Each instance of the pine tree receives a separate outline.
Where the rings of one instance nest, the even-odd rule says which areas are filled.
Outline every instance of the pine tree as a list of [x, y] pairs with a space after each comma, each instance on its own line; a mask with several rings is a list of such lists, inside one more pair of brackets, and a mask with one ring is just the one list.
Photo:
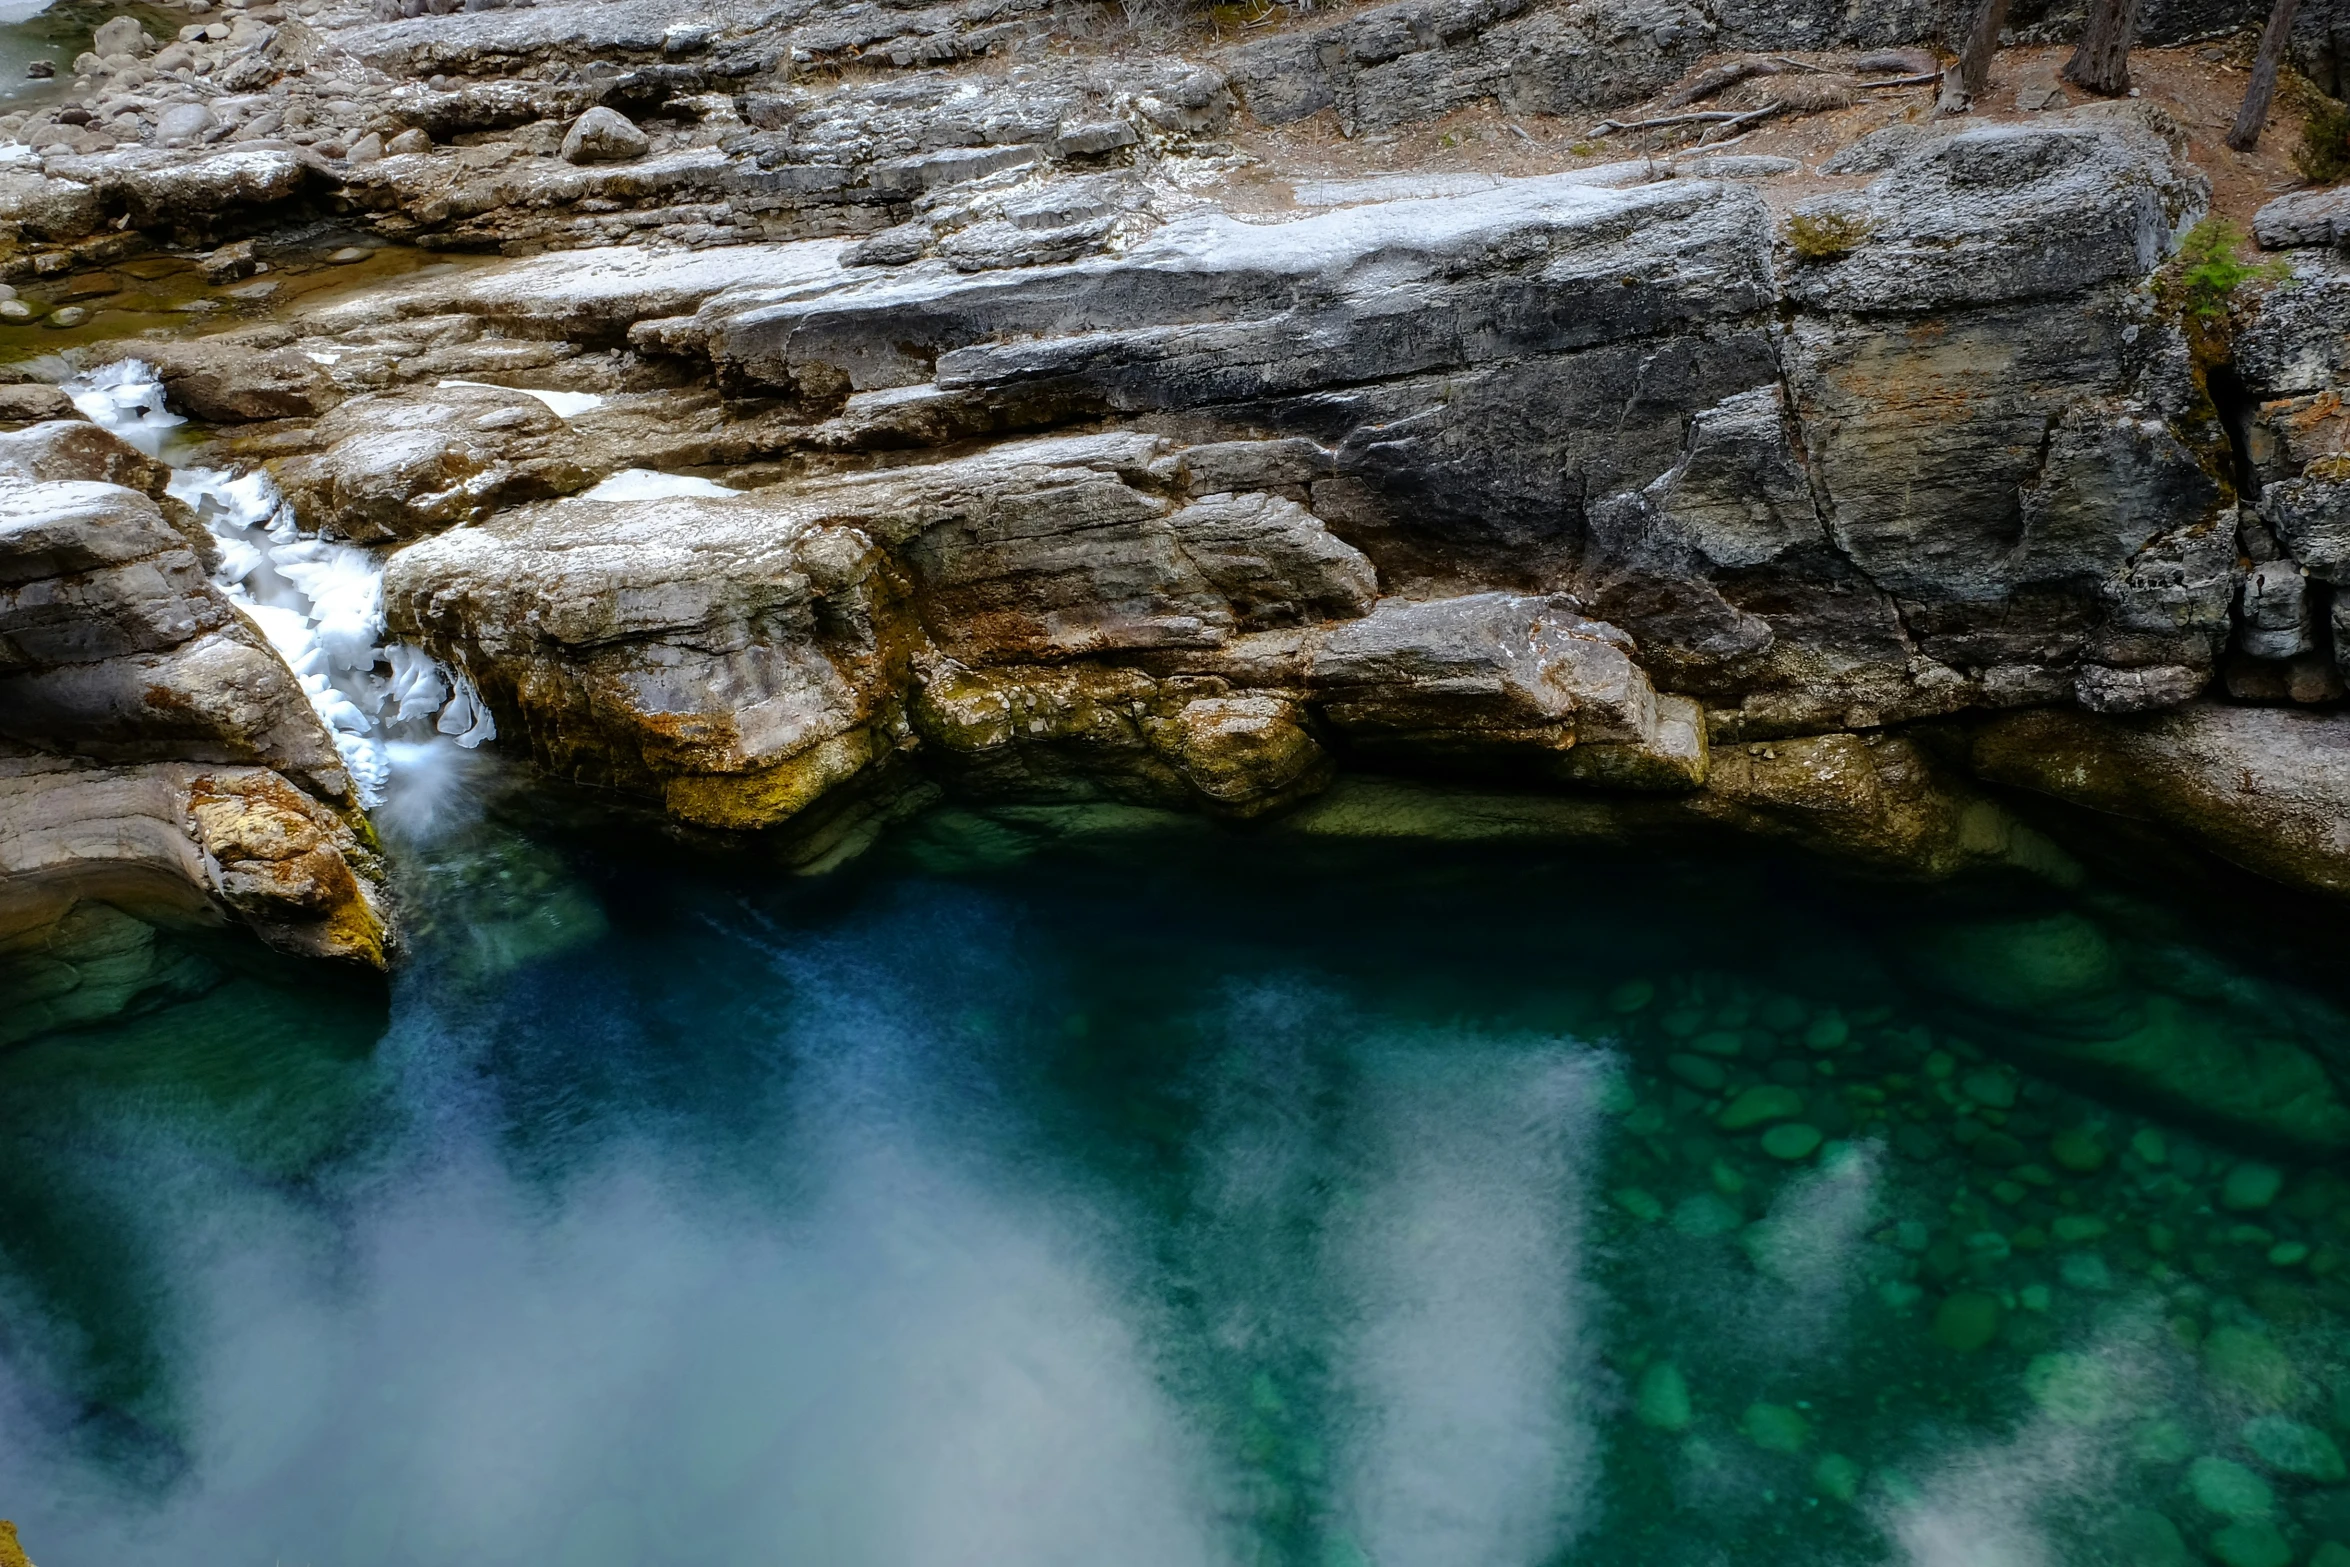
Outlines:
[[2130, 86], [2128, 59], [2134, 40], [2139, 0], [2093, 0], [2089, 16], [2074, 54], [2063, 69], [2062, 76], [2089, 91], [2109, 96], [2126, 93]]
[[2255, 149], [2271, 107], [2299, 0], [2276, 0], [2262, 36], [2251, 79], [2241, 108], [2226, 141], [2234, 151], [2249, 153]]

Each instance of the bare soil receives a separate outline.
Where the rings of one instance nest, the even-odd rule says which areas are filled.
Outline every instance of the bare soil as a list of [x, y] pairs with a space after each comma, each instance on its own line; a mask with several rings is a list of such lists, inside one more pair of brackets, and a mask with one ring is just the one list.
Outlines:
[[[1295, 188], [1305, 181], [1359, 179], [1375, 176], [1534, 175], [1643, 157], [1664, 158], [1697, 152], [1705, 126], [1594, 135], [1600, 116], [1574, 117], [1514, 114], [1484, 103], [1393, 132], [1345, 137], [1332, 110], [1290, 126], [1241, 132], [1233, 139], [1251, 166], [1235, 172], [1226, 198], [1239, 210], [1278, 211], [1293, 206]], [[2140, 49], [2130, 57], [2136, 97], [2171, 114], [2189, 138], [2188, 157], [2212, 180], [2214, 213], [2245, 229], [2258, 206], [2306, 184], [2291, 163], [2303, 126], [2291, 92], [2281, 92], [2257, 150], [2239, 155], [2223, 142], [2244, 94], [2254, 36], [2248, 32], [2233, 40], [2174, 49]], [[1783, 116], [1717, 145], [1726, 152], [1785, 156], [1801, 163], [1803, 171], [1759, 183], [1765, 196], [1778, 206], [1862, 180], [1820, 176], [1817, 167], [1837, 151], [1885, 125], [1932, 118], [1936, 88], [1859, 88], [1850, 107]], [[2052, 110], [2098, 100], [2057, 76], [2070, 47], [2046, 45], [2011, 48], [1998, 55], [1989, 89], [1964, 122], [2023, 122], [2047, 111], [2022, 108], [2052, 87], [2063, 94]], [[1736, 107], [1768, 96], [1783, 77], [1761, 80], [1689, 108]], [[1669, 113], [1661, 95], [1608, 116], [1626, 123]], [[1852, 56], [1792, 54], [1777, 57], [1837, 70]]]

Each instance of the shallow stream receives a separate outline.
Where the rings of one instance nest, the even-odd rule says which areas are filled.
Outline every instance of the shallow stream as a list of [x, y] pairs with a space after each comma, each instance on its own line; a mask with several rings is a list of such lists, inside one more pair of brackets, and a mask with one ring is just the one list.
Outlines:
[[0, 1504], [42, 1567], [178, 1563], [1183, 1564], [1416, 1567], [1689, 1563], [2340, 1563], [2350, 1535], [2350, 1184], [2289, 1157], [2067, 1088], [1986, 1049], [1983, 1001], [2024, 985], [2338, 1052], [2350, 1047], [2340, 996], [2196, 935], [2219, 921], [2103, 888], [1884, 888], [1768, 858], [1627, 859], [1574, 850], [1338, 842], [1291, 830], [1245, 834], [1123, 810], [934, 811], [833, 876], [802, 880], [485, 806], [495, 763], [476, 756], [385, 811], [415, 947], [389, 998], [194, 948], [171, 1005], [0, 1052]]

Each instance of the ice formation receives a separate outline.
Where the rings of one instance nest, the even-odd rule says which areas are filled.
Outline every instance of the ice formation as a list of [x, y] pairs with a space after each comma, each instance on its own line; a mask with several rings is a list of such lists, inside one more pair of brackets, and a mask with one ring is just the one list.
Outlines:
[[685, 496], [729, 496], [742, 492], [709, 480], [632, 467], [612, 474], [584, 493], [584, 499], [607, 502], [639, 501]]
[[566, 420], [603, 405], [607, 399], [598, 394], [541, 390], [530, 388], [498, 386], [494, 384], [462, 379], [443, 379], [437, 383], [441, 388], [463, 387], [513, 391], [540, 401], [558, 416]]
[[[383, 560], [376, 552], [302, 532], [292, 509], [265, 470], [238, 474], [218, 469], [177, 465], [168, 492], [191, 508], [221, 546], [215, 581], [253, 620], [295, 673], [332, 735], [364, 806], [382, 805], [394, 771], [394, 750], [444, 737], [469, 750], [495, 737], [494, 721], [469, 681], [416, 648], [387, 640], [382, 605]], [[152, 366], [125, 359], [73, 378], [63, 388], [83, 415], [151, 454], [161, 456], [169, 431], [185, 423], [166, 409], [163, 388]]]

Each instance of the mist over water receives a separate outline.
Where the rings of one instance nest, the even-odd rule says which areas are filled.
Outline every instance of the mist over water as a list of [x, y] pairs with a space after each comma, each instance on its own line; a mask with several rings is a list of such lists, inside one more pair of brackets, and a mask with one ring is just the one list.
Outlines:
[[[2160, 1164], [2138, 1158], [2140, 1118], [1979, 1062], [1937, 1079], [1940, 1027], [1913, 1023], [1835, 901], [1783, 904], [1784, 942], [1694, 921], [1668, 867], [1648, 900], [1527, 919], [1528, 891], [1589, 867], [1447, 858], [1361, 862], [1176, 834], [1087, 855], [971, 861], [1006, 841], [942, 821], [828, 883], [637, 861], [507, 820], [495, 763], [439, 743], [393, 761], [384, 820], [417, 948], [388, 1005], [296, 976], [228, 973], [199, 1000], [0, 1055], [0, 1505], [43, 1567], [179, 1562], [1069, 1564], [1487, 1567], [1747, 1560], [1992, 1567], [2141, 1559], [2113, 1543], [2170, 1526], [2193, 1550], [2238, 1521], [2194, 1499], [2188, 1465], [2215, 1458], [2265, 1476], [2272, 1522], [2300, 1547], [2323, 1537], [2332, 1483], [2280, 1472], [2245, 1445], [2262, 1417], [2327, 1437], [2341, 1319], [2309, 1270], [2190, 1268], [2144, 1254], [2144, 1215], [2208, 1211], [2231, 1155], [2174, 1127]], [[2005, 1137], [2090, 1127], [2102, 1153], [2094, 1175], [1985, 1164], [1872, 1119], [1892, 1082], [1944, 1083], [1943, 1123], [1966, 1075]], [[1785, 1086], [1828, 1143], [1774, 1156], [1722, 1109], [1741, 1079]], [[2268, 1238], [2323, 1237], [2331, 1208], [2287, 1197], [2257, 1219]], [[1734, 1077], [1723, 1089], [1684, 1061], [1700, 1026]], [[1857, 1021], [1833, 1053], [1799, 1043], [1826, 1008]], [[1993, 1324], [1971, 1340], [1937, 1314], [1963, 1295]]]

